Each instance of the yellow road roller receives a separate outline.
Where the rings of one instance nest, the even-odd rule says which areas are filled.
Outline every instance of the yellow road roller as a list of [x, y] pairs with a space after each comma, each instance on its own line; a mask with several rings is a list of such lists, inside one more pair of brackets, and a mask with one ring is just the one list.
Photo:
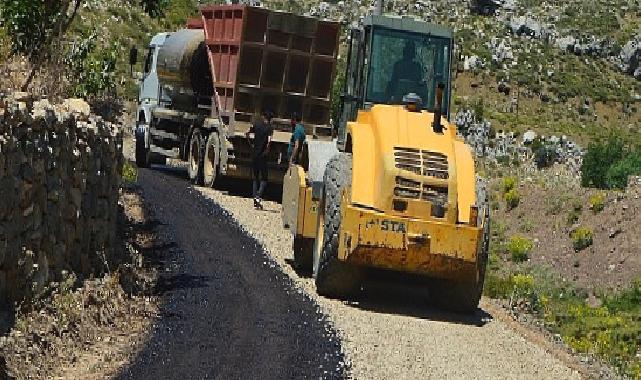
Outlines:
[[351, 297], [359, 291], [367, 267], [428, 278], [430, 297], [445, 308], [467, 312], [476, 310], [482, 293], [489, 245], [489, 209], [484, 180], [477, 177], [472, 152], [457, 133], [455, 125], [449, 122], [453, 33], [447, 28], [408, 18], [397, 18], [374, 15], [365, 19], [362, 27], [350, 31], [349, 45], [337, 140], [333, 142], [309, 140], [301, 163], [290, 167], [284, 178], [282, 223], [294, 234], [294, 261], [299, 268], [313, 274], [319, 295], [342, 298]]

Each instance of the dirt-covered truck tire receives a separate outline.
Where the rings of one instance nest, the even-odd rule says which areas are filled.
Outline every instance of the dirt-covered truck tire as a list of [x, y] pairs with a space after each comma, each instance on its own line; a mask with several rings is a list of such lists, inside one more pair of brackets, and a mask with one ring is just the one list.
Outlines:
[[360, 268], [346, 264], [338, 259], [339, 239], [341, 227], [341, 199], [343, 189], [351, 186], [352, 174], [352, 156], [345, 153], [339, 153], [328, 162], [324, 176], [324, 187], [319, 206], [318, 232], [316, 236], [314, 275], [318, 293], [324, 296], [336, 298], [345, 298], [353, 296], [360, 290], [361, 280]]
[[431, 295], [432, 299], [442, 308], [457, 312], [468, 313], [472, 313], [477, 310], [480, 299], [482, 295], [488, 258], [490, 231], [490, 218], [488, 197], [485, 180], [477, 178], [476, 191], [478, 210], [479, 210], [477, 223], [484, 226], [482, 239], [479, 248], [476, 265], [476, 278], [465, 281], [457, 281], [435, 280]]
[[140, 168], [148, 168], [150, 165], [150, 154], [149, 149], [145, 147], [144, 136], [136, 136], [135, 153], [136, 165]]
[[201, 185], [203, 181], [204, 145], [202, 136], [199, 130], [195, 129], [192, 133], [189, 146], [188, 169], [189, 180], [196, 185]]
[[293, 244], [294, 260], [294, 264], [297, 270], [303, 275], [308, 276], [312, 274], [313, 270], [313, 261], [314, 239], [305, 238], [298, 236], [294, 238]]
[[205, 186], [214, 188], [219, 179], [220, 147], [220, 142], [218, 133], [212, 132], [207, 139], [203, 165], [203, 181]]

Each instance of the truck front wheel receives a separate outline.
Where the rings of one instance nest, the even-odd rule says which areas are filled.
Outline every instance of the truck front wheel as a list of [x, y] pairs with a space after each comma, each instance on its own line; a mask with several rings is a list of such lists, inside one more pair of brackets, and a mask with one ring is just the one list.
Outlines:
[[197, 128], [192, 133], [190, 141], [189, 159], [188, 172], [190, 181], [195, 184], [198, 185], [202, 184], [204, 155], [203, 152], [203, 141], [201, 133]]
[[149, 149], [145, 147], [144, 136], [137, 135], [136, 138], [135, 153], [136, 165], [140, 168], [146, 168], [150, 166], [150, 154]]
[[341, 226], [341, 201], [343, 189], [351, 186], [352, 174], [352, 156], [345, 153], [339, 153], [328, 162], [324, 177], [324, 188], [319, 206], [319, 212], [318, 231], [316, 235], [316, 240], [314, 270], [315, 281], [318, 293], [325, 296], [337, 298], [345, 298], [355, 295], [360, 290], [361, 280], [361, 269], [338, 260], [339, 241]]

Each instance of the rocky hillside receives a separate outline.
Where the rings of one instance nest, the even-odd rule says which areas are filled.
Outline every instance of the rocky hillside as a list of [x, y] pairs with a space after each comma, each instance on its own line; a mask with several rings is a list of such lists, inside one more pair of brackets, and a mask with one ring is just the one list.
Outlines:
[[[450, 26], [456, 32], [459, 58], [454, 102], [457, 108], [482, 103], [485, 117], [494, 123], [494, 128], [519, 131], [534, 129], [542, 132], [573, 135], [582, 140], [605, 135], [611, 130], [628, 135], [637, 136], [640, 117], [641, 87], [641, 32], [641, 3], [633, 0], [602, 1], [572, 0], [563, 2], [534, 0], [492, 1], [475, 0], [441, 1], [414, 1], [395, 0], [386, 2], [386, 13], [413, 16], [429, 21]], [[321, 2], [311, 6], [310, 14], [343, 20], [347, 24], [354, 22], [371, 10], [370, 1], [340, 1], [335, 3]]]
[[[638, 0], [569, 0], [564, 2], [535, 0], [386, 0], [385, 13], [392, 15], [411, 16], [449, 26], [455, 30], [457, 38], [457, 75], [453, 102], [456, 109], [473, 107], [484, 110], [482, 117], [492, 122], [493, 129], [521, 132], [531, 129], [541, 133], [573, 136], [581, 143], [614, 131], [635, 140], [639, 133], [641, 94], [641, 5]], [[151, 35], [161, 30], [171, 30], [183, 25], [186, 18], [197, 14], [198, 4], [222, 1], [172, 0], [154, 2], [163, 8], [151, 17], [138, 2], [123, 0], [99, 1], [84, 1], [61, 46], [61, 55], [50, 70], [43, 70], [42, 77], [60, 78], [53, 87], [46, 81], [36, 81], [31, 90], [52, 92], [62, 88], [71, 93], [85, 96], [115, 94], [131, 99], [136, 97], [135, 81], [131, 79], [127, 63], [129, 46], [136, 45], [142, 52]], [[314, 1], [268, 0], [244, 0], [248, 3], [343, 21], [346, 29], [371, 12], [373, 0]], [[20, 74], [30, 63], [14, 58], [9, 73], [1, 80], [16, 88], [23, 78]], [[0, 52], [0, 64], [11, 56], [5, 47]], [[0, 27], [0, 40], [6, 41], [6, 36]]]

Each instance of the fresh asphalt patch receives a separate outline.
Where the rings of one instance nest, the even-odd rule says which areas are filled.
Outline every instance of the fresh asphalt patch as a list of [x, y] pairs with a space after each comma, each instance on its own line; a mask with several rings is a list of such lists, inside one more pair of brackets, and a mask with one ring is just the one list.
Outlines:
[[[163, 297], [160, 315], [143, 350], [133, 360], [131, 365], [120, 373], [119, 379], [269, 379], [344, 378], [347, 371], [340, 341], [327, 319], [319, 310], [317, 304], [292, 285], [291, 281], [265, 253], [262, 246], [244, 232], [223, 209], [191, 187], [185, 179], [175, 173], [141, 169], [138, 178], [150, 210], [165, 233], [172, 237], [177, 246], [167, 258], [156, 289]], [[281, 226], [274, 226], [275, 233]]]

